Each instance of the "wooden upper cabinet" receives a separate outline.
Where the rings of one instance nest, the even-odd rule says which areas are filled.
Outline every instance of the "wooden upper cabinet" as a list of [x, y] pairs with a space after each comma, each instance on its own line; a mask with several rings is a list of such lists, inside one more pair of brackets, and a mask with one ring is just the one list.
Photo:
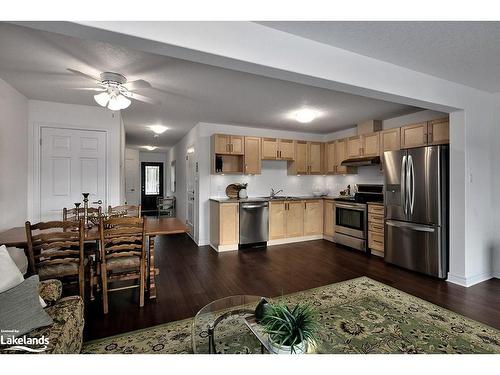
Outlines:
[[342, 161], [348, 159], [347, 152], [347, 146], [348, 140], [346, 139], [335, 140], [335, 173], [342, 174], [357, 173], [357, 167], [347, 167], [341, 165]]
[[295, 153], [294, 172], [297, 174], [308, 174], [308, 147], [306, 141], [295, 141]]
[[285, 237], [296, 237], [303, 236], [304, 230], [304, 203], [301, 201], [290, 201], [285, 203], [286, 231]]
[[443, 118], [435, 120], [428, 122], [428, 145], [449, 144], [449, 118]]
[[422, 122], [424, 123], [419, 123], [405, 126], [401, 127], [401, 148], [403, 149], [408, 148], [419, 147], [427, 145], [427, 122]]
[[326, 173], [330, 173], [331, 174], [336, 172], [335, 151], [335, 142], [333, 141], [328, 143], [327, 143], [325, 147], [325, 169]]
[[244, 150], [245, 148], [244, 161], [244, 173], [249, 174], [261, 174], [261, 138], [255, 137], [245, 137], [244, 142], [245, 140]]
[[304, 235], [315, 235], [323, 233], [323, 204], [322, 200], [308, 200], [304, 201], [305, 208], [304, 213]]
[[269, 160], [273, 160], [277, 159], [278, 155], [278, 140], [275, 138], [262, 138], [262, 159]]
[[230, 136], [230, 142], [231, 154], [238, 155], [243, 155], [245, 150], [244, 147], [244, 137], [242, 136]]
[[324, 227], [323, 232], [325, 235], [333, 237], [334, 235], [334, 227], [335, 223], [334, 210], [334, 204], [335, 204], [333, 200], [324, 200], [324, 214], [323, 223]]
[[220, 233], [219, 242], [220, 245], [231, 245], [239, 243], [239, 203], [220, 203], [219, 206]]
[[323, 151], [322, 153], [323, 144], [320, 142], [307, 142], [307, 148], [308, 170], [309, 174], [323, 174], [322, 163], [322, 159]]
[[235, 136], [223, 134], [213, 134], [214, 142], [214, 150], [216, 154], [239, 155], [244, 155], [244, 136]]
[[362, 146], [362, 150], [361, 154], [366, 157], [373, 156], [380, 156], [380, 132], [372, 132], [374, 133], [364, 134], [361, 136]]
[[214, 137], [214, 141], [215, 153], [220, 154], [229, 154], [231, 153], [230, 148], [230, 135], [218, 134], [216, 134], [212, 137]]
[[269, 207], [269, 240], [277, 239], [281, 239], [285, 237], [285, 204], [284, 200], [279, 202], [270, 202]]
[[394, 128], [390, 129], [384, 130], [380, 132], [380, 152], [381, 156], [385, 151], [392, 151], [401, 149], [401, 132], [400, 128]]
[[354, 158], [363, 156], [362, 155], [362, 143], [361, 136], [352, 136], [354, 137], [349, 137], [347, 140], [347, 155], [346, 159]]
[[266, 138], [262, 138], [262, 159], [267, 160], [294, 160], [295, 151], [294, 146], [294, 141], [286, 139]]
[[295, 152], [294, 142], [293, 140], [283, 139], [279, 139], [278, 144], [279, 159], [290, 160], [294, 160], [295, 158]]

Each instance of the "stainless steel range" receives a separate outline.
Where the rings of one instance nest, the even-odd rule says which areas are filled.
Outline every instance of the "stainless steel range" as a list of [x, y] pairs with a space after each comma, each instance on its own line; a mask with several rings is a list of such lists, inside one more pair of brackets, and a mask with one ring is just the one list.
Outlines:
[[377, 185], [359, 184], [358, 191], [354, 196], [348, 197], [339, 197], [335, 199], [335, 231], [334, 242], [356, 249], [366, 252], [368, 250], [367, 243], [367, 220], [368, 216], [367, 211], [367, 202], [383, 202], [383, 185]]

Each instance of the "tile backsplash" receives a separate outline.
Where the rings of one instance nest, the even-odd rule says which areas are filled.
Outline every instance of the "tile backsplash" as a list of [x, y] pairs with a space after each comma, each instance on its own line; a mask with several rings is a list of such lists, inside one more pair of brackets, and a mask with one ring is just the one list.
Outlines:
[[352, 187], [356, 184], [366, 183], [379, 184], [383, 184], [383, 176], [378, 166], [360, 167], [357, 175], [313, 176], [291, 176], [287, 175], [287, 161], [282, 161], [264, 160], [262, 163], [262, 171], [261, 175], [210, 175], [210, 197], [225, 197], [225, 189], [228, 184], [235, 183], [248, 183], [247, 192], [249, 197], [268, 196], [271, 188], [277, 189], [283, 189], [283, 194], [290, 195], [311, 195], [314, 190], [320, 189], [328, 192], [329, 195], [338, 195], [339, 191], [345, 189], [349, 183]]

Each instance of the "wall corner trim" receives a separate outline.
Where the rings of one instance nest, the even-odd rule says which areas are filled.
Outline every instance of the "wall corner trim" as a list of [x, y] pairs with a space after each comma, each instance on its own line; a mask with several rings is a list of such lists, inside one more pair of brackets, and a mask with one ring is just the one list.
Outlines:
[[448, 274], [448, 277], [446, 281], [455, 284], [466, 287], [469, 287], [482, 282], [490, 279], [494, 277], [499, 277], [500, 275], [495, 276], [495, 275], [490, 272], [485, 272], [487, 273], [483, 273], [472, 276], [466, 277], [456, 275]]

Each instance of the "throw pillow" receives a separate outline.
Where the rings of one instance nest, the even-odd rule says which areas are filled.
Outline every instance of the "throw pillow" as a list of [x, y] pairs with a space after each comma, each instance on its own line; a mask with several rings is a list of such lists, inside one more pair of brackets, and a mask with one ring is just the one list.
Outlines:
[[43, 327], [52, 324], [54, 320], [44, 311], [39, 302], [38, 288], [39, 280], [38, 275], [34, 275], [25, 280], [17, 286], [0, 293], [0, 306], [3, 306], [0, 310], [0, 335], [3, 336], [3, 343], [8, 338], [20, 336], [37, 328]]
[[[0, 293], [12, 288], [18, 285], [24, 281], [24, 277], [15, 263], [10, 256], [5, 245], [0, 245]], [[42, 307], [46, 307], [46, 304], [40, 296], [39, 300]]]

